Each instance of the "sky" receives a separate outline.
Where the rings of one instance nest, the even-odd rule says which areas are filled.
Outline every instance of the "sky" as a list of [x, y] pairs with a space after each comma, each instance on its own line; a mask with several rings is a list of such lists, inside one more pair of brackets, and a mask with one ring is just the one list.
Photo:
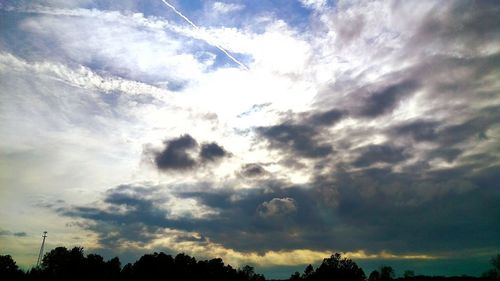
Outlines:
[[489, 268], [488, 260], [500, 252], [500, 30], [499, 1], [401, 1], [259, 0], [249, 1], [75, 0], [17, 1], [0, 1], [0, 254], [10, 254], [25, 269], [36, 263], [43, 230], [49, 232], [45, 248], [83, 246], [85, 250], [130, 262], [147, 253], [163, 251], [174, 255], [183, 252], [201, 259], [219, 257], [236, 267], [249, 263], [269, 278], [286, 278], [309, 263], [316, 264], [337, 251], [345, 254], [369, 271], [381, 265], [392, 265], [400, 276], [404, 270], [433, 275], [478, 275]]

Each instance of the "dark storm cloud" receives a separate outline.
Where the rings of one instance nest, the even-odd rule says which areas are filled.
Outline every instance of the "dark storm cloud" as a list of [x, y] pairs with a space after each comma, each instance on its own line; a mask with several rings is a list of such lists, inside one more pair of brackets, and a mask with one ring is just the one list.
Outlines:
[[[423, 173], [419, 171], [396, 173], [389, 168], [364, 170], [356, 172], [350, 172], [339, 170], [329, 179], [320, 180], [325, 186], [330, 179], [337, 188], [337, 214], [346, 224], [338, 227], [334, 232], [345, 230], [353, 242], [374, 251], [381, 250], [385, 247], [401, 252], [413, 250], [428, 251], [439, 251], [456, 247], [462, 248], [483, 246], [488, 247], [498, 247], [498, 242], [494, 237], [495, 227], [494, 218], [500, 211], [500, 207], [494, 207], [493, 202], [499, 198], [499, 192], [492, 193], [492, 187], [477, 181], [475, 174], [469, 166], [448, 169], [447, 173]], [[476, 228], [482, 229], [482, 239], [478, 237]], [[487, 195], [492, 196], [483, 203], [482, 197]], [[344, 246], [349, 239], [339, 239]], [[463, 200], [468, 202], [464, 204], [458, 203]], [[473, 242], [466, 237], [474, 237]], [[419, 220], [426, 221], [422, 224]]]
[[9, 236], [22, 237], [26, 237], [27, 235], [27, 233], [25, 232], [14, 232], [6, 230], [0, 230], [0, 236]]
[[[57, 211], [64, 215], [75, 218], [82, 218], [90, 222], [85, 227], [98, 234], [100, 244], [106, 247], [115, 247], [127, 241], [147, 243], [155, 239], [155, 234], [166, 228], [188, 231], [196, 231], [209, 238], [214, 242], [240, 250], [260, 250], [268, 248], [281, 248], [282, 245], [274, 247], [270, 245], [290, 236], [285, 230], [298, 225], [303, 218], [313, 222], [315, 217], [307, 217], [313, 213], [306, 211], [315, 204], [308, 200], [307, 193], [302, 190], [294, 189], [286, 192], [270, 184], [269, 188], [277, 192], [266, 191], [261, 189], [245, 190], [238, 191], [227, 189], [204, 191], [185, 191], [186, 187], [176, 191], [175, 196], [182, 198], [191, 198], [206, 206], [216, 208], [224, 211], [218, 216], [202, 219], [198, 219], [190, 217], [170, 218], [169, 213], [162, 205], [170, 199], [158, 194], [153, 198], [143, 194], [142, 187], [130, 186], [123, 186], [108, 191], [104, 200], [107, 204], [106, 208], [90, 207], [73, 207], [61, 208]], [[269, 231], [277, 236], [258, 237], [261, 231]], [[291, 196], [295, 197], [302, 196], [302, 200], [295, 202]], [[280, 221], [270, 220], [274, 216], [280, 216]], [[298, 209], [303, 209], [303, 213], [293, 213]], [[292, 245], [298, 241], [289, 241]]]
[[267, 140], [271, 148], [289, 152], [300, 157], [313, 158], [321, 158], [332, 154], [334, 150], [330, 140], [331, 138], [327, 129], [332, 127], [345, 118], [350, 117], [373, 118], [392, 112], [398, 106], [400, 101], [414, 93], [420, 86], [418, 82], [414, 80], [408, 79], [394, 84], [373, 86], [353, 93], [361, 102], [351, 105], [347, 105], [348, 110], [341, 110], [334, 108], [327, 110], [319, 110], [293, 115], [283, 122], [273, 126], [261, 127], [256, 128], [257, 135]]
[[212, 141], [212, 143], [203, 144], [201, 147], [200, 158], [204, 161], [215, 161], [221, 158], [225, 157], [229, 155], [227, 151], [216, 143]]
[[399, 83], [387, 86], [380, 90], [376, 91], [372, 94], [365, 98], [361, 107], [357, 113], [360, 116], [364, 117], [373, 118], [389, 112], [393, 110], [397, 107], [399, 101], [408, 96], [418, 89], [418, 82], [411, 80], [407, 80]]
[[[105, 247], [113, 247], [128, 241], [146, 244], [154, 239], [156, 234], [167, 228], [185, 231], [194, 231], [216, 243], [241, 251], [260, 251], [306, 248], [317, 250], [331, 249], [348, 251], [358, 249], [376, 252], [389, 249], [395, 253], [450, 251], [457, 248], [470, 249], [478, 247], [499, 247], [497, 218], [500, 213], [498, 184], [498, 166], [490, 168], [473, 171], [467, 167], [451, 169], [445, 173], [427, 173], [423, 175], [418, 172], [395, 173], [388, 169], [366, 169], [355, 172], [348, 172], [339, 168], [329, 176], [316, 178], [308, 186], [296, 186], [277, 181], [265, 181], [260, 183], [260, 188], [248, 189], [208, 188], [194, 185], [171, 188], [171, 193], [162, 195], [158, 192], [165, 188], [157, 186], [149, 187], [123, 186], [109, 190], [104, 199], [108, 207], [78, 207], [59, 209], [62, 214], [76, 218], [83, 218], [91, 222], [87, 227], [98, 234], [101, 244]], [[173, 218], [165, 207], [175, 198], [194, 199], [200, 204], [218, 210], [219, 214], [207, 218], [179, 217]], [[200, 239], [200, 243], [205, 243], [205, 239]]]
[[400, 124], [391, 128], [389, 134], [393, 137], [409, 137], [416, 141], [424, 141], [435, 142], [445, 146], [453, 145], [473, 140], [483, 140], [488, 139], [488, 131], [497, 127], [500, 122], [500, 106], [487, 106], [476, 112], [463, 114], [460, 119], [464, 120], [459, 122], [451, 120], [447, 121], [416, 120]]
[[164, 142], [165, 148], [160, 152], [155, 155], [155, 162], [158, 168], [163, 170], [174, 169], [174, 170], [179, 169], [179, 170], [192, 168], [196, 165], [196, 161], [187, 153], [192, 150], [198, 146], [197, 142], [189, 135], [184, 135], [178, 138], [170, 140]]
[[496, 163], [496, 164], [488, 166], [487, 168], [483, 169], [473, 172], [470, 176], [471, 180], [475, 182], [477, 185], [484, 186], [492, 191], [494, 195], [500, 195], [500, 172], [499, 174], [500, 168], [500, 164]]
[[164, 171], [173, 170], [173, 171], [180, 170], [180, 171], [193, 169], [204, 162], [214, 162], [222, 158], [230, 156], [229, 152], [215, 142], [201, 144], [201, 148], [197, 141], [188, 134], [175, 138], [163, 141], [165, 146], [162, 150], [158, 151], [148, 147], [144, 151], [145, 156], [152, 155], [152, 159], [157, 168]]
[[308, 119], [308, 123], [313, 125], [322, 126], [331, 126], [342, 119], [345, 115], [345, 112], [336, 109], [332, 109], [327, 111], [321, 112], [316, 112], [310, 115]]
[[384, 163], [395, 164], [401, 162], [407, 158], [405, 152], [403, 148], [396, 147], [386, 144], [382, 145], [371, 145], [360, 148], [360, 155], [353, 163], [354, 166], [361, 167], [368, 166], [375, 163]]
[[[310, 186], [290, 186], [283, 183], [269, 181], [267, 187], [260, 191], [245, 191], [227, 190], [223, 193], [219, 192], [206, 193], [202, 192], [182, 193], [182, 195], [199, 200], [207, 205], [229, 211], [230, 216], [224, 216], [224, 222], [245, 218], [246, 225], [233, 225], [234, 230], [240, 228], [249, 241], [241, 243], [236, 239], [232, 239], [230, 234], [222, 235], [212, 229], [206, 229], [207, 236], [241, 250], [289, 249], [306, 247], [313, 249], [364, 249], [375, 252], [387, 249], [398, 252], [450, 250], [454, 247], [472, 247], [498, 245], [495, 236], [495, 217], [500, 209], [494, 206], [494, 201], [500, 197], [499, 192], [491, 193], [492, 189], [485, 183], [477, 182], [476, 177], [485, 178], [464, 167], [452, 172], [457, 176], [451, 177], [447, 174], [428, 173], [423, 175], [418, 171], [407, 173], [395, 173], [390, 169], [369, 169], [356, 172], [338, 171], [327, 177], [314, 179]], [[269, 226], [269, 221], [260, 221], [255, 219], [255, 210], [260, 211], [264, 202], [272, 202], [274, 198], [292, 198], [297, 212], [291, 212], [284, 218], [285, 224]], [[468, 236], [477, 237], [476, 227], [482, 229], [482, 235], [487, 240], [470, 242], [464, 246], [464, 239]], [[257, 233], [271, 232], [273, 237], [260, 237]], [[470, 197], [466, 205], [457, 206], [453, 205]], [[291, 230], [299, 231], [300, 235], [289, 238]], [[493, 175], [492, 169], [484, 169], [484, 174]], [[274, 243], [281, 240], [287, 240], [278, 247]], [[453, 217], [461, 217], [465, 220], [449, 220]], [[235, 203], [232, 198], [236, 196], [241, 199]], [[487, 181], [493, 183], [497, 178], [493, 177]], [[255, 231], [255, 237], [247, 231]], [[484, 200], [488, 193], [492, 197]], [[460, 233], [447, 232], [460, 230]], [[334, 241], [327, 237], [335, 237]]]
[[318, 134], [315, 128], [311, 126], [298, 124], [290, 124], [285, 123], [267, 127], [258, 127], [256, 130], [259, 135], [269, 141], [270, 148], [273, 148], [283, 150], [287, 149], [298, 155], [303, 157], [314, 158], [322, 157], [333, 152], [333, 148], [327, 144], [319, 144], [315, 138]]
[[444, 45], [455, 44], [459, 43], [474, 51], [485, 43], [500, 36], [500, 21], [497, 16], [500, 11], [500, 6], [497, 1], [481, 1], [477, 2], [465, 1], [454, 1], [449, 5], [442, 7], [439, 12], [435, 10], [429, 13], [425, 20], [421, 24], [418, 30], [408, 45], [418, 46], [422, 42], [428, 42], [437, 41]]
[[[498, 220], [500, 209], [495, 203], [500, 197], [498, 186], [499, 156], [498, 150], [491, 146], [499, 128], [499, 108], [491, 104], [498, 99], [499, 87], [491, 82], [500, 65], [497, 55], [461, 58], [439, 55], [424, 57], [412, 66], [384, 77], [374, 85], [359, 85], [357, 81], [352, 81], [355, 90], [350, 90], [350, 100], [332, 103], [318, 101], [318, 112], [334, 106], [347, 110], [341, 118], [351, 118], [360, 123], [369, 118], [386, 117], [405, 100], [418, 96], [427, 107], [419, 113], [420, 117], [408, 120], [394, 119], [372, 128], [367, 126], [334, 128], [331, 132], [320, 130], [320, 125], [308, 126], [308, 140], [311, 147], [319, 143], [329, 145], [348, 157], [340, 160], [322, 157], [314, 158], [318, 171], [327, 176], [317, 176], [308, 185], [312, 186], [307, 195], [294, 197], [282, 193], [280, 198], [292, 197], [300, 207], [303, 198], [308, 198], [316, 207], [304, 210], [299, 208], [298, 214], [309, 213], [315, 220], [307, 221], [298, 226], [299, 234], [292, 243], [281, 243], [283, 248], [301, 245], [313, 249], [325, 249], [332, 248], [344, 250], [361, 249], [375, 252], [389, 249], [397, 253], [413, 252], [444, 253], [459, 249], [498, 248], [500, 245], [495, 233], [499, 231]], [[387, 143], [354, 149], [359, 141], [365, 142], [379, 134], [387, 137]], [[285, 138], [273, 148], [291, 151], [293, 156], [302, 156], [290, 146], [294, 142]], [[277, 125], [288, 124], [304, 125], [308, 123], [292, 116], [288, 121]], [[446, 161], [453, 166], [446, 168], [432, 166], [435, 159]], [[384, 163], [384, 168], [369, 168], [372, 164]], [[352, 172], [349, 167], [364, 168], [360, 171]], [[402, 169], [396, 173], [394, 168], [396, 163]], [[262, 245], [273, 243], [269, 240], [261, 241]], [[315, 115], [315, 111], [310, 111], [307, 116]], [[407, 159], [419, 161], [405, 163]], [[310, 229], [322, 229], [313, 233]]]
[[245, 177], [251, 178], [255, 178], [265, 176], [269, 174], [270, 173], [259, 164], [255, 163], [250, 163], [242, 166], [241, 172], [239, 173]]
[[101, 245], [106, 248], [116, 248], [122, 243], [129, 241], [139, 242], [144, 244], [154, 239], [156, 233], [159, 229], [172, 226], [166, 218], [166, 212], [157, 206], [169, 199], [164, 197], [156, 198], [152, 198], [151, 194], [157, 194], [158, 189], [154, 187], [149, 187], [129, 185], [122, 185], [107, 191], [104, 200], [108, 207], [101, 208], [84, 206], [74, 207], [59, 208], [58, 212], [70, 217], [76, 217], [85, 219], [92, 223], [82, 224], [83, 227], [96, 233]]
[[409, 122], [399, 125], [395, 126], [391, 129], [394, 136], [410, 137], [416, 141], [430, 141], [435, 140], [437, 136], [436, 131], [437, 127], [439, 124], [438, 122], [426, 120], [417, 120]]
[[488, 139], [487, 130], [497, 127], [500, 122], [500, 106], [493, 106], [484, 108], [475, 116], [468, 120], [459, 124], [447, 126], [440, 130], [437, 139], [441, 144], [448, 146], [457, 144], [466, 141], [476, 141]]
[[268, 141], [270, 148], [277, 149], [302, 157], [311, 158], [317, 158], [324, 157], [333, 153], [333, 147], [322, 139], [323, 130], [334, 125], [346, 116], [345, 112], [334, 108], [324, 111], [302, 113], [293, 115], [290, 119], [276, 125], [256, 128], [258, 136]]
[[434, 150], [428, 155], [430, 159], [435, 158], [439, 158], [444, 160], [447, 162], [452, 162], [464, 152], [460, 149], [456, 148], [449, 148], [443, 147], [445, 148], [436, 149]]

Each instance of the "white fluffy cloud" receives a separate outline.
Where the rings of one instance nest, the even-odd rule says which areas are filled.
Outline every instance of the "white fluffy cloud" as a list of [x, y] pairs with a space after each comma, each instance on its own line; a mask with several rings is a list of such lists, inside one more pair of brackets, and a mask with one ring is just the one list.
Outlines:
[[216, 2], [212, 3], [212, 8], [214, 12], [222, 14], [225, 14], [239, 11], [245, 8], [245, 6], [241, 4], [230, 3], [220, 2]]
[[288, 215], [289, 214], [298, 211], [293, 198], [274, 198], [268, 202], [263, 202], [260, 206], [258, 210], [259, 215], [263, 217], [279, 217]]

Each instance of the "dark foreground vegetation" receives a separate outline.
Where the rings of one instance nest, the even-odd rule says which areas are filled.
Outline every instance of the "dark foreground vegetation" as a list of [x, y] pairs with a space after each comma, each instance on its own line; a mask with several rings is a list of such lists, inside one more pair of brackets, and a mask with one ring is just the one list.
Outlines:
[[[248, 265], [238, 269], [225, 265], [220, 258], [199, 261], [185, 254], [179, 254], [174, 257], [163, 253], [146, 254], [133, 264], [129, 263], [122, 267], [119, 259], [116, 257], [106, 261], [100, 255], [94, 254], [84, 255], [82, 247], [75, 247], [69, 250], [64, 247], [58, 247], [45, 254], [40, 266], [31, 269], [25, 272], [19, 269], [10, 255], [0, 256], [0, 280], [14, 281], [23, 280], [107, 280], [140, 281], [160, 280], [171, 281], [190, 280], [223, 281], [262, 281], [266, 280], [264, 276], [254, 272], [254, 268]], [[294, 281], [324, 281], [328, 280], [365, 281], [407, 281], [437, 281], [500, 280], [500, 254], [492, 259], [493, 268], [479, 277], [443, 277], [415, 276], [414, 271], [405, 271], [404, 277], [395, 278], [394, 270], [389, 266], [383, 266], [366, 276], [363, 270], [353, 261], [338, 254], [325, 259], [315, 270], [311, 264], [306, 267], [303, 273], [296, 272], [287, 280]]]

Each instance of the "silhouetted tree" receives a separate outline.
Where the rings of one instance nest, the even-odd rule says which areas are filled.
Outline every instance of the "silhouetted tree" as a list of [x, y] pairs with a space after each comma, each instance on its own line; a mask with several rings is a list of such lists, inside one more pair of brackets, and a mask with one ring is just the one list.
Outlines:
[[[362, 269], [354, 262], [350, 259], [341, 256], [341, 255], [337, 253], [328, 258], [324, 259], [320, 266], [315, 270], [312, 265], [308, 265], [300, 279], [310, 281], [337, 280], [365, 281], [365, 275]], [[290, 280], [298, 277], [295, 275], [290, 276]]]
[[84, 259], [83, 268], [84, 271], [83, 276], [94, 279], [111, 280], [118, 280], [121, 268], [120, 269], [121, 264], [118, 258], [116, 257], [106, 262], [104, 260], [102, 256], [95, 254], [90, 254]]
[[492, 279], [500, 279], [500, 254], [496, 255], [498, 256], [493, 257], [490, 261], [490, 262], [493, 266], [494, 267], [481, 275], [485, 278]]
[[224, 265], [222, 259], [218, 258], [207, 261], [199, 261], [197, 264], [197, 268], [196, 272], [199, 272], [200, 274], [205, 273], [205, 280], [227, 280], [228, 277], [226, 276], [229, 271]]
[[254, 268], [252, 266], [246, 265], [244, 267], [240, 269], [240, 272], [249, 278], [250, 278], [255, 274], [254, 272]]
[[388, 281], [394, 279], [394, 275], [395, 275], [393, 268], [390, 266], [381, 266], [380, 269], [380, 279], [378, 280], [384, 281]]
[[84, 261], [84, 270], [85, 270], [87, 274], [91, 272], [96, 275], [101, 276], [103, 276], [106, 272], [105, 263], [103, 259], [100, 255], [93, 254], [89, 254], [85, 260]]
[[171, 281], [192, 280], [217, 281], [261, 281], [265, 280], [264, 276], [255, 273], [254, 268], [250, 266], [246, 266], [239, 270], [234, 269], [228, 265], [224, 265], [223, 261], [219, 258], [208, 260], [198, 261], [193, 257], [182, 253], [173, 257], [163, 253], [145, 254], [133, 264], [128, 264], [123, 267], [120, 276], [121, 280], [131, 281], [146, 280], [167, 280]]
[[364, 281], [365, 275], [362, 269], [354, 262], [350, 259], [346, 258], [342, 258], [340, 254], [336, 253], [329, 258], [323, 260], [322, 264], [317, 269], [314, 274], [316, 280], [327, 280], [334, 279], [341, 280]]
[[244, 279], [244, 280], [257, 281], [264, 281], [265, 279], [263, 275], [257, 274], [254, 272], [254, 268], [252, 266], [246, 265], [241, 269], [239, 270], [242, 275], [243, 275]]
[[128, 265], [124, 268], [122, 272], [128, 271], [128, 280], [157, 280], [162, 279], [171, 280], [177, 280], [179, 275], [179, 271], [183, 270], [182, 262], [178, 261], [177, 264], [172, 257], [163, 253], [155, 253], [151, 254], [147, 254], [138, 259], [129, 269]]
[[377, 270], [373, 270], [370, 274], [368, 280], [371, 281], [376, 281], [380, 280], [380, 274]]
[[119, 280], [120, 276], [121, 266], [119, 259], [117, 257], [105, 262], [102, 256], [95, 254], [90, 254], [84, 257], [83, 248], [79, 247], [75, 247], [69, 250], [64, 247], [58, 247], [45, 254], [43, 258], [40, 268], [35, 268], [28, 272], [27, 276], [29, 280], [112, 280]]
[[412, 270], [405, 270], [403, 276], [408, 279], [409, 278], [413, 278], [415, 276], [415, 272]]
[[12, 258], [10, 255], [0, 255], [0, 277], [2, 277], [4, 281], [5, 280], [21, 280], [24, 274], [23, 273], [18, 267], [16, 263]]
[[298, 281], [302, 280], [302, 278], [299, 272], [296, 271], [295, 273], [290, 276], [289, 280], [292, 281]]
[[491, 260], [491, 264], [493, 265], [495, 270], [498, 272], [500, 272], [500, 254], [496, 255], [498, 256], [492, 258]]
[[105, 266], [106, 268], [106, 280], [119, 280], [120, 276], [121, 268], [121, 263], [118, 257], [114, 257], [106, 262]]
[[121, 280], [125, 280], [128, 281], [133, 279], [133, 266], [131, 263], [127, 263], [123, 268], [120, 273]]
[[302, 277], [302, 278], [306, 279], [310, 277], [314, 272], [314, 269], [312, 265], [310, 263], [305, 269], [303, 274]]
[[194, 278], [196, 273], [194, 270], [197, 263], [196, 259], [194, 257], [190, 257], [190, 256], [183, 253], [179, 253], [181, 254], [176, 255], [174, 259], [175, 266], [176, 272], [179, 277], [183, 277], [189, 280], [191, 279], [189, 278]]
[[79, 247], [75, 247], [70, 250], [64, 247], [57, 247], [49, 252], [43, 257], [41, 267], [43, 272], [47, 277], [55, 280], [78, 279], [78, 280], [82, 279], [82, 275], [84, 272], [84, 261], [83, 248]]

